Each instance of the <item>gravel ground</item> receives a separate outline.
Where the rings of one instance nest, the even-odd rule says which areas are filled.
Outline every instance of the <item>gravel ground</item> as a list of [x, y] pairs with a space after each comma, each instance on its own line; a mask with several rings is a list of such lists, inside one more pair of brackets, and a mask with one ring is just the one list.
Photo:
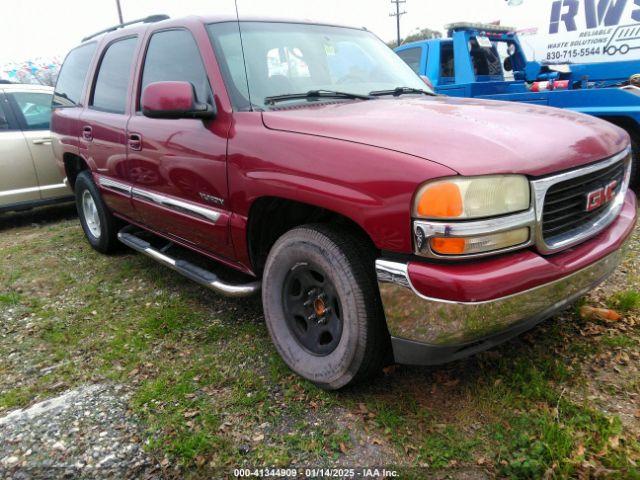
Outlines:
[[141, 449], [139, 424], [128, 410], [127, 402], [129, 396], [122, 386], [100, 385], [89, 385], [65, 392], [61, 395], [33, 405], [27, 409], [13, 411], [0, 419], [0, 477], [5, 478], [21, 479], [48, 478], [153, 478], [159, 470], [151, 458]]

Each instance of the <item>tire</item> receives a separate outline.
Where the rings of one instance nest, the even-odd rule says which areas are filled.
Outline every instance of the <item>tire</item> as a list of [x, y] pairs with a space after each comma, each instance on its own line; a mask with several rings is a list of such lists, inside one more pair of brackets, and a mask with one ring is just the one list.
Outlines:
[[76, 200], [76, 205], [81, 224], [86, 237], [90, 245], [96, 250], [101, 253], [106, 254], [116, 251], [119, 246], [117, 235], [120, 226], [120, 222], [112, 215], [106, 206], [95, 183], [89, 171], [83, 171], [77, 177], [74, 188]]
[[[287, 232], [275, 243], [268, 256], [264, 270], [262, 298], [267, 327], [275, 347], [284, 361], [291, 370], [323, 389], [336, 390], [355, 384], [378, 373], [388, 357], [390, 343], [375, 277], [375, 254], [365, 247], [366, 242], [349, 229], [323, 225], [306, 225]], [[322, 300], [320, 309], [318, 299]]]

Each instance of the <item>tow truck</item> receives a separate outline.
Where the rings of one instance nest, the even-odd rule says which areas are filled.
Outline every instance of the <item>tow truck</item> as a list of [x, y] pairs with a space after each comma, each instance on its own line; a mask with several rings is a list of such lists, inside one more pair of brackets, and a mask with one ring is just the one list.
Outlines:
[[[638, 159], [640, 140], [640, 60], [583, 64], [571, 63], [562, 58], [551, 58], [544, 63], [528, 60], [514, 28], [489, 24], [457, 23], [446, 26], [448, 37], [407, 43], [397, 48], [396, 52], [416, 72], [432, 84], [437, 93], [453, 96], [511, 101], [562, 108], [595, 116], [613, 123], [627, 131], [631, 137], [633, 148], [633, 160], [632, 182], [635, 187], [639, 185]], [[639, 46], [622, 42], [623, 32], [612, 37], [611, 43], [603, 48], [605, 53], [611, 55]], [[596, 51], [590, 52], [574, 52], [579, 56], [601, 53]], [[599, 49], [603, 47], [587, 47], [591, 49]]]

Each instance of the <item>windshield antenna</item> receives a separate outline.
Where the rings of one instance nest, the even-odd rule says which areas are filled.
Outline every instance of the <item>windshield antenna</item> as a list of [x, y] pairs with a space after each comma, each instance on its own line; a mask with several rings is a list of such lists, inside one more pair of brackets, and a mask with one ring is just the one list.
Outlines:
[[243, 42], [242, 32], [239, 14], [238, 4], [238, 0], [234, 0], [238, 29], [240, 40], [242, 55], [245, 74], [245, 78], [247, 87], [247, 91], [249, 103], [250, 110], [253, 110], [253, 105], [251, 100], [251, 96], [249, 87], [247, 67]]

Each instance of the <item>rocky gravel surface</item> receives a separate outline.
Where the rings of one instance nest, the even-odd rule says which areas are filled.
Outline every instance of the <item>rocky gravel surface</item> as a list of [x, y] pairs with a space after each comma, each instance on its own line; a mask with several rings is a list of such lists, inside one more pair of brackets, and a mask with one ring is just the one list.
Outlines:
[[159, 476], [157, 464], [144, 452], [139, 424], [127, 407], [129, 395], [124, 387], [103, 384], [82, 386], [24, 409], [12, 411], [0, 418], [0, 478], [22, 479], [83, 478], [119, 479], [128, 478], [155, 478]]

